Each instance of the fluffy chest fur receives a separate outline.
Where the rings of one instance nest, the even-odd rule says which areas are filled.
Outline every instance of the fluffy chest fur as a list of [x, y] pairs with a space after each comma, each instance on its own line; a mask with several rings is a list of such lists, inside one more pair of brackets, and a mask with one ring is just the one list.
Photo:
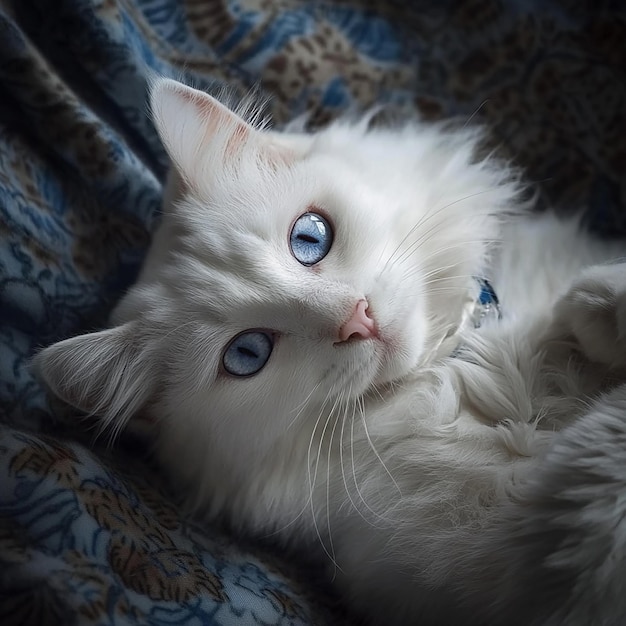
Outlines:
[[[168, 80], [156, 82], [151, 100], [156, 124], [174, 163], [162, 222], [139, 280], [116, 308], [110, 329], [58, 343], [38, 356], [39, 369], [54, 392], [117, 430], [132, 422], [150, 430], [158, 458], [184, 493], [191, 508], [208, 519], [221, 518], [238, 530], [316, 551], [335, 571], [337, 581], [354, 606], [380, 623], [403, 623], [425, 616], [433, 623], [448, 623], [472, 608], [477, 619], [500, 619], [511, 594], [508, 566], [520, 514], [516, 507], [552, 446], [555, 432], [584, 412], [589, 398], [615, 385], [622, 371], [612, 363], [590, 361], [568, 321], [567, 294], [582, 268], [619, 256], [621, 247], [600, 246], [580, 233], [576, 222], [526, 216], [516, 206], [517, 185], [511, 173], [497, 161], [477, 158], [478, 134], [464, 129], [414, 124], [390, 130], [370, 129], [367, 121], [334, 125], [316, 135], [277, 133], [257, 129], [206, 95]], [[491, 277], [506, 312], [503, 321], [476, 329], [467, 322], [467, 312], [479, 293], [475, 276]]]

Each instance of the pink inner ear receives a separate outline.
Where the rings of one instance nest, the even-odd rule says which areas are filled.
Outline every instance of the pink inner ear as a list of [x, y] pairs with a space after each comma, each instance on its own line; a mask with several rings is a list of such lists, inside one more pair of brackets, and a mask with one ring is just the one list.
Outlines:
[[[277, 169], [282, 166], [292, 163], [297, 159], [297, 153], [289, 147], [274, 139], [271, 133], [261, 133], [214, 98], [203, 92], [166, 79], [163, 95], [166, 105], [162, 106], [157, 98], [155, 110], [160, 114], [161, 132], [169, 147], [171, 156], [177, 163], [184, 178], [192, 184], [197, 180], [194, 173], [198, 152], [213, 144], [220, 150], [225, 161], [236, 159], [250, 140], [254, 139], [255, 151], [268, 167]], [[169, 90], [170, 97], [166, 98]]]
[[204, 142], [210, 143], [220, 131], [228, 130], [229, 136], [225, 144], [225, 155], [233, 157], [249, 137], [252, 128], [235, 114], [211, 97], [203, 93], [189, 90], [184, 88], [179, 90], [179, 95], [196, 109], [202, 122], [204, 134]]
[[250, 130], [248, 126], [242, 122], [237, 124], [232, 133], [226, 145], [225, 152], [226, 156], [231, 157], [244, 145], [249, 136]]

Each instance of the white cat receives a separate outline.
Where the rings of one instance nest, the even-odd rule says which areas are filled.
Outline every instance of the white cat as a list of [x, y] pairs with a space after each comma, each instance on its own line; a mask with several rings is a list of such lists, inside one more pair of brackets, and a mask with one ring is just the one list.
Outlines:
[[[519, 209], [517, 180], [493, 157], [477, 158], [480, 134], [465, 128], [414, 123], [391, 129], [370, 129], [368, 121], [336, 123], [316, 134], [276, 133], [253, 126], [209, 96], [170, 80], [158, 79], [151, 93], [155, 123], [175, 166], [165, 205], [165, 214], [139, 280], [115, 309], [110, 329], [69, 339], [44, 349], [35, 359], [39, 372], [53, 393], [117, 432], [133, 421], [148, 429], [155, 438], [156, 456], [188, 498], [189, 507], [209, 521], [218, 518], [248, 535], [273, 539], [327, 561], [333, 580], [351, 606], [375, 624], [626, 624], [626, 387], [626, 266], [617, 264], [583, 268], [623, 256], [626, 245], [595, 242], [579, 230], [577, 221], [530, 215]], [[482, 312], [479, 277], [488, 277], [499, 296], [502, 316], [489, 315], [476, 327]]]

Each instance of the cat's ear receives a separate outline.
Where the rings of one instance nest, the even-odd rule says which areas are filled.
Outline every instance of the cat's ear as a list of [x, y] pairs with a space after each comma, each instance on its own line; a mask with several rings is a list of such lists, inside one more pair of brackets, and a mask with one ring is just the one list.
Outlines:
[[207, 172], [207, 158], [213, 157], [211, 163], [227, 163], [236, 158], [247, 145], [255, 145], [260, 153], [264, 153], [272, 160], [288, 158], [287, 151], [208, 94], [192, 88], [170, 79], [157, 78], [152, 85], [150, 101], [152, 115], [159, 134], [171, 158], [184, 178], [191, 184], [201, 181]]
[[193, 171], [203, 153], [213, 142], [220, 141], [233, 155], [249, 139], [251, 134], [255, 132], [253, 128], [229, 109], [207, 94], [170, 79], [160, 78], [155, 80], [152, 86], [150, 97], [151, 112], [158, 132], [170, 156], [181, 172], [188, 173]]
[[112, 426], [120, 427], [144, 406], [154, 391], [155, 379], [134, 323], [130, 322], [124, 325], [101, 331], [78, 336], [58, 342], [40, 351], [33, 360], [34, 370], [53, 394], [81, 412], [97, 416]]

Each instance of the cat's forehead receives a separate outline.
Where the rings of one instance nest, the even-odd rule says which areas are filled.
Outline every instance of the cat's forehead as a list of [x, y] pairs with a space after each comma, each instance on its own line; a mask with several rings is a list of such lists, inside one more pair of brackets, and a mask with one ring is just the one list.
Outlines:
[[390, 201], [369, 186], [367, 178], [340, 160], [323, 155], [315, 155], [290, 166], [282, 166], [271, 172], [248, 169], [238, 175], [221, 179], [202, 193], [189, 194], [178, 204], [177, 217], [184, 225], [184, 238], [190, 249], [204, 249], [212, 255], [254, 265], [260, 262], [267, 262], [266, 255], [276, 259], [287, 250], [287, 239], [296, 219], [306, 212], [319, 213], [329, 220], [338, 244], [343, 247], [353, 242], [361, 243], [380, 234], [382, 216], [380, 208]]

